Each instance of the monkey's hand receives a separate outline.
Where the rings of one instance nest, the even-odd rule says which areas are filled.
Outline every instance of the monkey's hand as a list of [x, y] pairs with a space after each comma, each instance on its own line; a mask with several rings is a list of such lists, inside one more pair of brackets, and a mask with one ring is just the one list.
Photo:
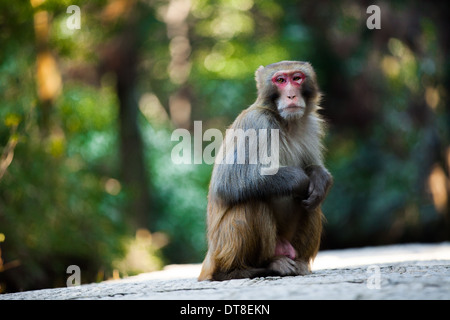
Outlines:
[[293, 197], [299, 200], [303, 200], [307, 198], [308, 193], [308, 189], [310, 185], [310, 179], [307, 174], [304, 170], [298, 167], [293, 167], [291, 168], [295, 168], [296, 175], [296, 179], [295, 183], [296, 183], [293, 189]]
[[318, 207], [323, 200], [326, 196], [333, 182], [333, 179], [331, 175], [323, 166], [319, 165], [311, 165], [306, 168], [305, 171], [309, 177], [310, 181], [308, 189], [308, 194], [305, 200], [301, 201], [306, 210], [312, 210]]

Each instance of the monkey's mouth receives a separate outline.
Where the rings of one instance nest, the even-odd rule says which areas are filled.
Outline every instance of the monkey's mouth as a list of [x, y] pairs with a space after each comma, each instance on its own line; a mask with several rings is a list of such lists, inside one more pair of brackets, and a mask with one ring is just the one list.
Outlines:
[[282, 109], [285, 111], [292, 112], [300, 110], [302, 107], [295, 104], [291, 104]]

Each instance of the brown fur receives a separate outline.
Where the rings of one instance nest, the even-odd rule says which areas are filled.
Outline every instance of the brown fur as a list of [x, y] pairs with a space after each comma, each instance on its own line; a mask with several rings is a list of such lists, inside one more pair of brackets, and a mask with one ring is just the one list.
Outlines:
[[[272, 176], [261, 176], [259, 172], [260, 165], [238, 164], [229, 165], [216, 163], [212, 174], [208, 199], [207, 225], [208, 251], [203, 264], [199, 280], [222, 280], [273, 275], [303, 275], [310, 272], [311, 262], [317, 254], [320, 244], [323, 217], [320, 205], [331, 184], [331, 176], [323, 166], [321, 140], [323, 133], [323, 121], [316, 112], [320, 94], [317, 87], [314, 71], [308, 63], [291, 61], [286, 61], [259, 68], [256, 73], [258, 97], [255, 103], [239, 115], [230, 128], [237, 129], [280, 129], [280, 168], [278, 173]], [[300, 70], [308, 76], [302, 87], [302, 95], [306, 102], [306, 110], [302, 118], [286, 120], [279, 115], [276, 106], [277, 92], [270, 80], [272, 75], [279, 70]], [[285, 239], [291, 243], [297, 254], [295, 261], [285, 256], [274, 257], [275, 246], [279, 237]], [[229, 150], [225, 147], [229, 141], [226, 137], [222, 146], [225, 151], [223, 157], [236, 156], [236, 148]], [[318, 199], [314, 202], [314, 195]]]

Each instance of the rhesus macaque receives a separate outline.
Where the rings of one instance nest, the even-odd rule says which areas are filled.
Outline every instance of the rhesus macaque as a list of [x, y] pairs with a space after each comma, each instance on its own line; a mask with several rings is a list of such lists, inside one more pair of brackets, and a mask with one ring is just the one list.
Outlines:
[[[323, 165], [322, 152], [323, 121], [317, 112], [320, 95], [314, 70], [308, 62], [284, 61], [258, 68], [255, 75], [258, 93], [255, 103], [241, 113], [230, 127], [232, 129], [255, 129], [257, 133], [266, 128], [269, 136], [273, 129], [279, 130], [279, 168], [275, 174], [261, 174], [262, 163], [251, 164], [248, 160], [250, 155], [248, 149], [245, 154], [246, 162], [230, 164], [216, 160], [211, 179], [208, 198], [207, 223], [208, 251], [204, 260], [199, 280], [222, 280], [268, 276], [285, 276], [304, 275], [310, 273], [310, 264], [318, 252], [322, 229], [322, 213], [320, 206], [332, 183], [332, 177]], [[219, 154], [223, 159], [236, 157], [238, 145], [227, 149], [229, 143], [228, 130]]]

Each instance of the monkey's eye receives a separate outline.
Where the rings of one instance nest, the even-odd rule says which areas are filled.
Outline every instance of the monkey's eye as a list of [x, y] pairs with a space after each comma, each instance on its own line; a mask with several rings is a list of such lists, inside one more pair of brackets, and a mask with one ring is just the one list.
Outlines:
[[297, 73], [295, 75], [294, 73], [292, 80], [296, 82], [298, 81], [302, 81], [303, 80], [305, 76], [301, 74]]
[[284, 83], [286, 80], [284, 78], [280, 77], [276, 79], [276, 82], [280, 83]]

